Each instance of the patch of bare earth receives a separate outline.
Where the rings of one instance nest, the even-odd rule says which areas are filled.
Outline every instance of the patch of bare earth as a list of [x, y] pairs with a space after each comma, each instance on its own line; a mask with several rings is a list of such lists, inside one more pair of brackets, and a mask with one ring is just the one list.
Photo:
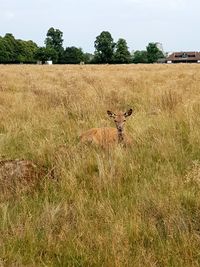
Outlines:
[[0, 163], [0, 193], [4, 195], [7, 194], [7, 196], [13, 195], [13, 194], [25, 192], [29, 191], [41, 181], [47, 174], [46, 170], [43, 168], [36, 165], [36, 164], [29, 160], [24, 160], [16, 159], [14, 160], [1, 160]]

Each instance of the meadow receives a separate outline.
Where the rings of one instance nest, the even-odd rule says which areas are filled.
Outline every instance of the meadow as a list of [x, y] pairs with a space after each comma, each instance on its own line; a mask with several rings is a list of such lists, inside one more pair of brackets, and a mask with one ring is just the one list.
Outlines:
[[[45, 176], [34, 187], [26, 185], [26, 191], [16, 185], [3, 191], [4, 184], [0, 188], [0, 266], [38, 267], [43, 266], [106, 266], [191, 267], [200, 266], [200, 91], [200, 65], [156, 65], [148, 65], [56, 66], [0, 65], [0, 159], [26, 159], [32, 161], [38, 166], [43, 166], [49, 174], [53, 169], [54, 177]], [[133, 115], [127, 119], [125, 130], [132, 138], [132, 145], [127, 147], [117, 145], [107, 150], [97, 146], [80, 144], [79, 137], [82, 132], [92, 127], [115, 126], [107, 114], [107, 110], [118, 111], [125, 111], [129, 108], [133, 108]]]

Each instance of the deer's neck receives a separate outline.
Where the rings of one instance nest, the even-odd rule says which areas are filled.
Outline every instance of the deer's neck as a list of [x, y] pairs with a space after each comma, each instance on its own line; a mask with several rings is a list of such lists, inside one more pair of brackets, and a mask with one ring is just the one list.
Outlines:
[[124, 141], [124, 132], [122, 131], [118, 131], [118, 142], [121, 143]]

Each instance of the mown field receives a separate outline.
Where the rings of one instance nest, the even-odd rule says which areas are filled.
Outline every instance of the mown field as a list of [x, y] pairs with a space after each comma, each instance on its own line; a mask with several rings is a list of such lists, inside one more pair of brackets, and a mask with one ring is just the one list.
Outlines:
[[[38, 267], [43, 266], [138, 266], [189, 267], [200, 266], [200, 111], [200, 65], [180, 65], [64, 66], [0, 66], [0, 159], [25, 159], [33, 161], [37, 166], [43, 166], [49, 174], [53, 169], [54, 179], [47, 175], [35, 186], [26, 185], [26, 190], [14, 183], [13, 187], [5, 190], [3, 184], [0, 189], [0, 266]], [[91, 127], [114, 126], [113, 122], [107, 115], [106, 110], [124, 111], [133, 107], [134, 115], [128, 118], [125, 127], [126, 132], [133, 138], [133, 144], [129, 147], [117, 146], [107, 149], [79, 143], [79, 135]]]

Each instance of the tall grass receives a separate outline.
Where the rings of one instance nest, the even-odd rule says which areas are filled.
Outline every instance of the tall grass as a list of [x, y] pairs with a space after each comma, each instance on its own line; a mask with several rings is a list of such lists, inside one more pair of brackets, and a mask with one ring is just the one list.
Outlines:
[[[200, 184], [200, 65], [165, 65], [93, 66], [27, 66], [0, 66], [0, 157], [8, 159], [28, 159], [50, 170], [54, 169], [56, 179], [42, 179], [39, 185], [28, 191], [21, 190], [9, 197], [1, 194], [0, 213], [0, 266], [140, 266], [200, 266], [199, 244], [200, 240], [200, 200], [199, 196]], [[130, 117], [126, 124], [126, 130], [133, 139], [133, 146], [124, 148], [117, 146], [109, 150], [80, 144], [78, 137], [84, 130], [94, 127], [113, 126], [106, 113], [107, 109], [115, 111], [134, 108], [134, 117]]]

